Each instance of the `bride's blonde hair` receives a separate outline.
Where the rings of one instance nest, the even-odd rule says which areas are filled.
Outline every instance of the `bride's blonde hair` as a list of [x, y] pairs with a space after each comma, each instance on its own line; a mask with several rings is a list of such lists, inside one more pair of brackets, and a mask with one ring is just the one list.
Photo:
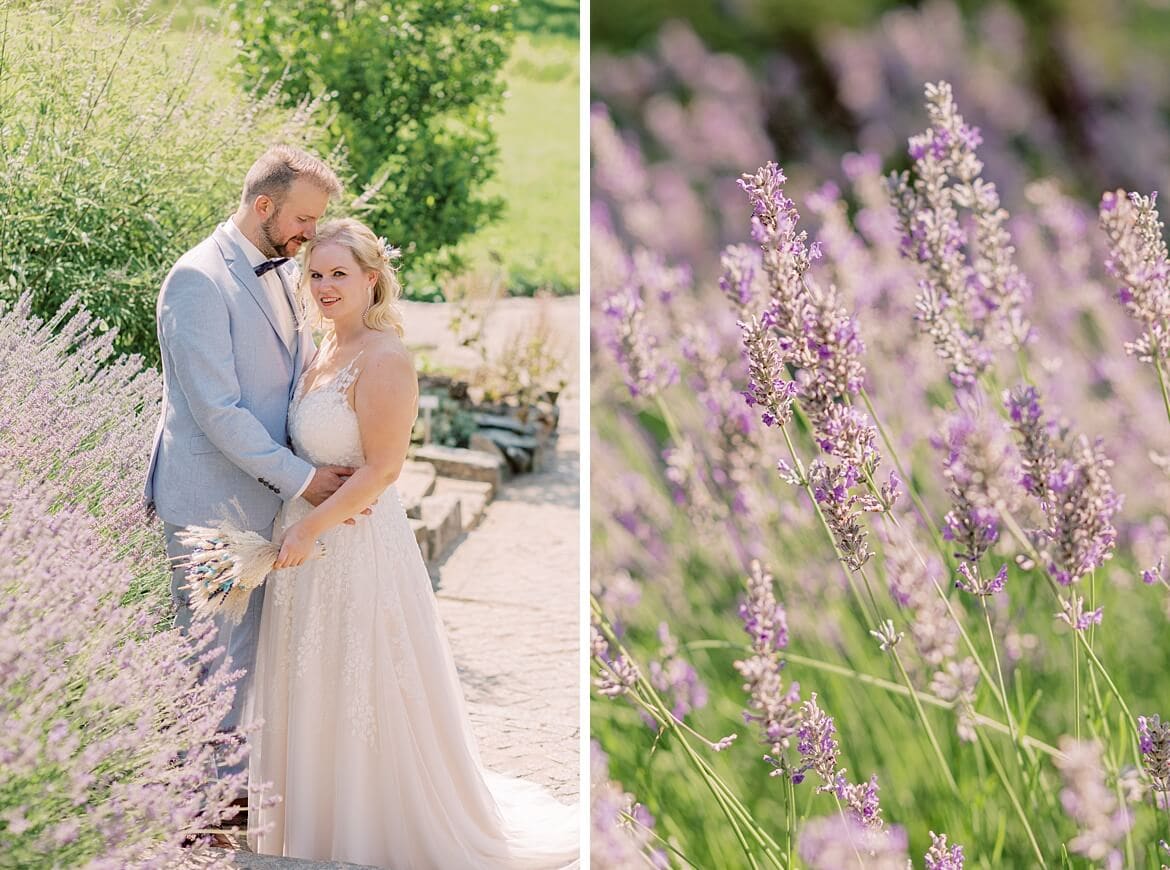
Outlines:
[[339, 218], [322, 225], [313, 239], [304, 246], [304, 255], [299, 291], [307, 322], [314, 328], [329, 328], [311, 294], [308, 267], [313, 250], [321, 244], [339, 244], [348, 248], [362, 272], [376, 272], [377, 279], [374, 285], [372, 302], [362, 318], [368, 328], [379, 330], [393, 329], [400, 337], [404, 335], [403, 319], [397, 302], [401, 296], [402, 290], [393, 262], [399, 254], [398, 249], [389, 246], [368, 227], [359, 221], [351, 218]]

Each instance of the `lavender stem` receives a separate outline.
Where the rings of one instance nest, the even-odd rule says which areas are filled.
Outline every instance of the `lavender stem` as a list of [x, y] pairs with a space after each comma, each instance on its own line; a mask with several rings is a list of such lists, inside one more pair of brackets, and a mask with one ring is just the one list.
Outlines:
[[[1074, 631], [1073, 634], [1086, 652], [1089, 659], [1104, 679], [1125, 713], [1131, 727], [1135, 751], [1135, 759], [1141, 759], [1136, 752], [1136, 741], [1138, 733], [1137, 722], [1124, 698], [1104, 666], [1080, 631]], [[1001, 510], [999, 515], [1025, 552], [1041, 570], [1058, 602], [1062, 601], [1058, 585], [1046, 568], [1043, 567], [1043, 561], [1015, 519], [1009, 511]]]
[[[658, 721], [675, 735], [681, 748], [698, 770], [708, 788], [730, 822], [733, 832], [753, 868], [759, 867], [740, 825], [743, 821], [766, 854], [778, 868], [786, 867], [775, 852], [779, 847], [763, 828], [751, 815], [723, 781], [694, 749], [668, 708], [652, 685], [638, 672], [637, 679], [638, 688], [652, 704], [654, 709], [650, 710]], [[590, 597], [591, 609], [600, 630], [619, 655], [631, 658], [622, 645], [604, 614], [599, 601], [591, 593]]]
[[991, 620], [986, 596], [980, 596], [991, 646], [996, 667], [999, 684], [1000, 693], [1005, 702], [1004, 708], [1016, 753], [1021, 769], [1023, 769], [1023, 761], [1019, 753], [1019, 735], [1009, 708], [1006, 703], [1006, 685]]
[[1008, 794], [1010, 800], [1025, 829], [1030, 844], [1035, 852], [1040, 865], [1046, 868], [1047, 864], [1041, 851], [1033, 831], [1018, 796], [1009, 781], [1001, 762], [993, 748], [978, 731], [975, 732], [981, 746], [992, 763], [997, 775]]

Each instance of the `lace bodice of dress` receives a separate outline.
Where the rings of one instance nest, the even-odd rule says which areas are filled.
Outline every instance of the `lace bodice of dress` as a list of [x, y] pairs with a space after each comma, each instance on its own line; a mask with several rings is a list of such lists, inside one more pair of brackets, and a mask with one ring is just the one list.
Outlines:
[[289, 429], [295, 453], [314, 465], [338, 465], [359, 467], [365, 463], [357, 416], [348, 401], [347, 392], [359, 375], [355, 365], [362, 354], [356, 357], [333, 378], [323, 384], [314, 384], [311, 390], [304, 392], [306, 380], [303, 374], [297, 386], [290, 409]]

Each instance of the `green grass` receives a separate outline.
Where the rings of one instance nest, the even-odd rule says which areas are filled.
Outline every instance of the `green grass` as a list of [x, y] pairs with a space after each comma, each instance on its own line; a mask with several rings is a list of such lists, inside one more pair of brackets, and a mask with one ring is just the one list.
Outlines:
[[[579, 292], [579, 241], [578, 208], [580, 183], [578, 93], [579, 72], [577, 39], [546, 33], [522, 33], [517, 36], [514, 51], [505, 70], [508, 94], [504, 110], [496, 121], [501, 153], [499, 172], [488, 191], [504, 196], [507, 208], [501, 219], [466, 241], [463, 247], [470, 269], [487, 271], [504, 270], [512, 293], [527, 293], [543, 285], [559, 293]], [[499, 256], [501, 265], [493, 263], [492, 253]]]

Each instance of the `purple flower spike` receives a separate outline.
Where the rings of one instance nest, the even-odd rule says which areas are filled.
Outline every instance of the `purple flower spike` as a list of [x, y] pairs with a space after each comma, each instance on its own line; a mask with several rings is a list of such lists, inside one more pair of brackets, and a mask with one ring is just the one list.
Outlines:
[[1127, 195], [1121, 190], [1103, 195], [1099, 214], [1101, 225], [1109, 238], [1110, 254], [1105, 263], [1107, 271], [1119, 282], [1118, 297], [1125, 310], [1142, 331], [1137, 340], [1125, 344], [1126, 351], [1143, 362], [1163, 364], [1170, 353], [1170, 258], [1156, 207], [1157, 192], [1145, 197], [1133, 191]]
[[878, 830], [866, 827], [851, 815], [836, 814], [808, 820], [798, 836], [798, 849], [803, 865], [813, 870], [835, 870], [859, 866], [859, 854], [865, 870], [907, 870], [907, 834], [900, 827]]
[[1069, 600], [1061, 600], [1062, 611], [1055, 616], [1060, 619], [1077, 631], [1084, 631], [1093, 625], [1100, 625], [1103, 617], [1103, 608], [1099, 607], [1094, 610], [1088, 611], [1084, 610], [1084, 598], [1073, 593]]
[[792, 775], [793, 782], [798, 783], [802, 782], [807, 771], [814, 770], [823, 781], [817, 792], [832, 790], [837, 776], [838, 744], [835, 738], [835, 724], [833, 718], [821, 710], [814, 694], [800, 708], [800, 723], [797, 733], [798, 739], [797, 748], [802, 760]]
[[981, 597], [986, 597], [998, 594], [1005, 588], [1008, 571], [1007, 564], [1002, 565], [998, 572], [991, 578], [983, 578], [976, 564], [962, 561], [957, 569], [962, 578], [956, 581], [956, 588]]
[[[677, 642], [670, 633], [668, 625], [664, 622], [659, 625], [660, 651], [661, 661], [650, 661], [649, 666], [649, 678], [651, 683], [672, 705], [671, 712], [675, 719], [680, 720], [693, 710], [706, 706], [708, 696], [706, 687], [700, 679], [694, 667], [679, 656]], [[650, 725], [655, 725], [651, 719]]]
[[1068, 844], [1070, 851], [1108, 868], [1119, 868], [1123, 866], [1119, 845], [1132, 823], [1132, 816], [1124, 805], [1119, 806], [1117, 795], [1109, 787], [1101, 760], [1102, 747], [1097, 741], [1077, 741], [1066, 736], [1061, 739], [1059, 747], [1064, 755], [1056, 761], [1064, 783], [1060, 796], [1063, 809], [1078, 825], [1079, 832]]
[[788, 630], [785, 611], [775, 598], [772, 577], [758, 561], [752, 561], [747, 582], [747, 596], [738, 611], [751, 640], [752, 656], [735, 662], [734, 666], [744, 680], [743, 690], [749, 694], [748, 708], [744, 713], [745, 723], [758, 722], [762, 734], [761, 742], [767, 746], [773, 759], [781, 757], [796, 732], [798, 720], [799, 685], [793, 681], [785, 691], [781, 674], [784, 664], [778, 652], [788, 644]]
[[[949, 83], [927, 84], [926, 99], [931, 128], [910, 139], [909, 152], [914, 161], [913, 177], [907, 172], [887, 178], [887, 189], [897, 208], [902, 235], [901, 252], [908, 261], [922, 266], [921, 292], [916, 301], [916, 320], [921, 332], [930, 335], [938, 355], [950, 367], [949, 378], [956, 387], [967, 387], [991, 366], [997, 348], [1017, 349], [1029, 340], [1031, 330], [1022, 312], [1031, 291], [1014, 261], [1015, 250], [1005, 226], [1010, 215], [1002, 208], [996, 187], [980, 177], [983, 166], [974, 151], [982, 140], [978, 129], [966, 124], [956, 107]], [[970, 231], [960, 219], [959, 207], [971, 211]]]
[[1039, 532], [1049, 573], [1062, 585], [1067, 586], [1099, 567], [1111, 557], [1117, 534], [1112, 522], [1121, 505], [1121, 497], [1114, 491], [1109, 470], [1113, 463], [1105, 454], [1100, 442], [1091, 442], [1083, 435], [1076, 437], [1067, 432], [1052, 432], [1045, 422], [1036, 387], [1022, 386], [1010, 391], [1005, 400], [1020, 442], [1021, 464], [1021, 482], [1027, 492], [1038, 500], [1048, 523]]
[[932, 846], [925, 856], [925, 870], [963, 870], [964, 862], [963, 846], [959, 845], [948, 847], [946, 834], [938, 835], [931, 831]]
[[1143, 760], [1143, 765], [1153, 782], [1154, 789], [1162, 794], [1164, 798], [1170, 793], [1170, 722], [1162, 723], [1159, 716], [1155, 715], [1151, 717], [1138, 717], [1139, 731], [1139, 745]]

